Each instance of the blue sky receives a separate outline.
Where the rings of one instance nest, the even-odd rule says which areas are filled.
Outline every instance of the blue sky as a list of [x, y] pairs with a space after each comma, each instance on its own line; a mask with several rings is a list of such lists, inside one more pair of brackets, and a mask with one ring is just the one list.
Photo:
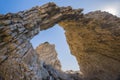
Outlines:
[[[120, 0], [0, 0], [0, 14], [5, 14], [10, 12], [14, 13], [19, 11], [26, 10], [38, 5], [40, 6], [44, 4], [49, 2], [53, 2], [57, 4], [59, 6], [72, 6], [74, 8], [84, 8], [84, 13], [86, 13], [92, 11], [99, 10], [106, 11], [112, 13], [112, 14], [120, 17]], [[64, 33], [64, 30], [60, 27], [58, 26], [60, 25], [55, 25], [54, 27], [44, 31], [42, 31], [36, 36], [31, 40], [31, 44], [32, 43], [34, 48], [39, 45], [39, 44], [44, 42], [47, 41], [51, 43], [56, 45], [56, 49], [59, 55], [60, 61], [61, 61], [63, 70], [67, 70], [71, 69], [73, 70], [77, 70], [79, 69], [77, 63], [75, 59], [72, 55], [69, 54], [71, 54], [69, 50], [69, 46], [67, 45], [66, 40]]]
[[65, 34], [64, 36], [64, 31], [57, 23], [55, 26], [49, 29], [42, 31], [36, 36], [31, 40], [31, 44], [32, 43], [34, 48], [36, 48], [36, 45], [37, 47], [40, 43], [47, 42], [48, 42], [52, 44], [55, 44], [57, 53], [58, 53], [58, 57], [62, 65], [62, 69], [65, 70], [72, 70], [70, 69], [75, 70], [79, 70], [79, 68], [76, 60], [74, 56], [71, 55], [68, 44], [67, 45]]
[[117, 15], [120, 14], [120, 5], [119, 7], [120, 3], [120, 0], [0, 0], [0, 13], [4, 14], [10, 12], [17, 12], [23, 10], [30, 9], [30, 8], [35, 6], [38, 5], [40, 6], [48, 2], [55, 2], [57, 5], [62, 6], [72, 6], [74, 8], [84, 8], [84, 12], [86, 12], [84, 13], [96, 10], [104, 10], [109, 11], [109, 12], [113, 10], [115, 12], [116, 12]]

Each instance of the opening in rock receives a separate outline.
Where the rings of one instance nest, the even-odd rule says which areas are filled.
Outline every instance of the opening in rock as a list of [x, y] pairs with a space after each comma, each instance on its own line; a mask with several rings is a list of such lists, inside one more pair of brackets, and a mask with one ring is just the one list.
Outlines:
[[55, 44], [56, 52], [57, 50], [59, 60], [60, 60], [62, 66], [62, 70], [64, 71], [71, 70], [75, 71], [79, 70], [79, 67], [75, 57], [72, 55], [71, 55], [68, 44], [67, 45], [66, 38], [64, 32], [64, 31], [59, 25], [55, 25], [55, 26], [47, 30], [43, 31], [42, 31], [36, 36], [31, 40], [32, 46], [33, 44], [34, 49], [39, 45], [42, 43], [47, 42], [49, 42], [51, 44]]

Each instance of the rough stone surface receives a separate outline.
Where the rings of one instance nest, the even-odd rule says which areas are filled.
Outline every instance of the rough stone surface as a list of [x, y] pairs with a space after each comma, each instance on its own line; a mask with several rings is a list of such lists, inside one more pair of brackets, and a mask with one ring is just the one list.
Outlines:
[[64, 28], [66, 32], [65, 32], [68, 44], [69, 44], [71, 52], [75, 55], [80, 66], [80, 69], [84, 76], [85, 80], [119, 80], [120, 74], [120, 18], [118, 18], [106, 12], [96, 11], [95, 12], [91, 12], [85, 15], [84, 16], [84, 17], [79, 20], [76, 21], [72, 20], [67, 20], [60, 23], [60, 25]]
[[[82, 80], [82, 78], [80, 77], [82, 77], [80, 73], [78, 72], [71, 71], [73, 72], [69, 71], [67, 72], [63, 72], [60, 70], [56, 69], [50, 65], [44, 64], [43, 63], [43, 67], [47, 72], [48, 75], [45, 79], [46, 74], [42, 75], [45, 76], [41, 79], [45, 80], [43, 79], [48, 80]], [[44, 70], [43, 72], [45, 72]]]
[[30, 40], [36, 35], [41, 31], [39, 30], [44, 30], [53, 26], [58, 22], [65, 19], [70, 17], [71, 16], [76, 16], [83, 15], [79, 12], [81, 12], [81, 10], [73, 9], [70, 7], [59, 7], [57, 6], [53, 3], [49, 3], [39, 7], [33, 7], [32, 9], [25, 11], [21, 11], [15, 14], [16, 13], [9, 13], [5, 15], [0, 15], [0, 78], [2, 78], [6, 80], [42, 80], [42, 73], [40, 72], [46, 73], [43, 71], [45, 71], [40, 65], [41, 63], [36, 52], [31, 45]]
[[39, 58], [40, 60], [45, 62], [45, 64], [50, 65], [56, 69], [61, 70], [61, 64], [57, 56], [57, 53], [55, 49], [55, 45], [50, 44], [47, 42], [40, 44], [36, 49], [37, 54], [38, 52]]
[[[59, 7], [57, 6], [53, 3], [49, 3], [39, 7], [34, 7], [31, 9], [26, 11], [22, 11], [15, 14], [11, 13], [9, 13], [5, 15], [0, 15], [0, 79], [11, 80], [56, 80], [56, 75], [55, 77], [51, 73], [51, 72], [55, 71], [50, 66], [46, 68], [40, 61], [38, 57], [38, 55], [30, 43], [30, 40], [42, 30], [48, 29], [49, 28], [53, 26], [57, 23], [58, 23], [65, 29], [67, 41], [70, 47], [70, 49], [73, 54], [77, 59], [78, 62], [80, 66], [80, 69], [82, 73], [85, 80], [119, 80], [120, 78], [120, 18], [117, 18], [117, 17], [105, 12], [95, 11], [97, 12], [92, 12], [88, 14], [84, 15], [81, 13], [82, 9], [73, 9], [70, 7]], [[64, 79], [71, 80], [67, 78], [63, 79], [64, 77], [62, 79], [58, 78], [58, 80], [66, 80]], [[46, 78], [50, 75], [52, 76], [47, 79]], [[49, 68], [51, 68], [51, 71], [49, 71]]]
[[82, 78], [80, 77], [82, 77], [80, 73], [78, 72], [80, 71], [71, 71], [63, 72], [61, 69], [61, 65], [59, 59], [57, 58], [57, 54], [55, 50], [55, 45], [51, 44], [50, 44], [47, 42], [40, 44], [36, 49], [36, 51], [38, 55], [39, 59], [41, 62], [41, 66], [39, 67], [41, 67], [40, 71], [41, 77], [43, 80], [82, 80]]

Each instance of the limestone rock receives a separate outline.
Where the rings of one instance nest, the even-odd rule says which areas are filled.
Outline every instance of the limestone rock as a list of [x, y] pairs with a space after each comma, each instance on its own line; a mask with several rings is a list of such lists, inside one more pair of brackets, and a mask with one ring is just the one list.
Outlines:
[[[31, 45], [30, 40], [36, 35], [41, 31], [39, 30], [44, 30], [51, 27], [56, 23], [69, 17], [69, 16], [76, 15], [76, 16], [81, 15], [80, 10], [79, 11], [76, 9], [70, 9], [67, 7], [61, 8], [63, 7], [59, 7], [55, 4], [53, 3], [49, 3], [39, 7], [37, 6], [32, 8], [32, 9], [25, 11], [21, 11], [17, 13], [9, 13], [5, 15], [0, 15], [0, 78], [2, 78], [6, 80], [42, 80], [42, 73], [40, 72], [46, 73], [44, 69], [40, 69], [42, 68], [40, 65], [41, 63], [38, 57], [36, 52]], [[72, 13], [76, 12], [75, 13], [75, 14]]]
[[81, 76], [82, 77], [79, 73], [74, 72], [72, 73], [68, 72], [64, 72], [60, 70], [55, 69], [55, 68], [50, 65], [48, 65], [44, 64], [44, 68], [48, 71], [49, 75], [50, 75], [47, 80], [52, 80], [50, 79], [55, 80], [82, 80]]
[[[42, 64], [36, 52], [33, 48], [30, 42], [30, 40], [42, 30], [48, 29], [49, 28], [53, 26], [57, 23], [61, 25], [65, 30], [67, 41], [70, 47], [71, 53], [76, 57], [78, 62], [80, 66], [80, 69], [83, 75], [84, 79], [85, 80], [119, 80], [120, 78], [120, 18], [117, 17], [105, 12], [101, 12], [99, 11], [93, 12], [86, 14], [85, 15], [80, 12], [84, 9], [73, 9], [70, 7], [59, 7], [53, 3], [49, 3], [40, 7], [38, 6], [34, 7], [31, 9], [26, 11], [22, 11], [17, 13], [9, 13], [5, 15], [0, 15], [0, 79], [11, 80], [41, 80], [45, 78], [46, 79], [49, 75], [49, 79], [46, 80], [52, 79], [59, 80], [70, 80], [70, 76], [66, 78], [63, 73], [62, 73], [60, 78], [56, 77], [56, 69], [55, 71], [53, 67], [48, 67], [42, 66], [45, 64]], [[47, 76], [43, 75], [47, 73]]]
[[119, 79], [120, 71], [120, 18], [119, 18], [108, 13], [107, 12], [95, 11], [96, 12], [91, 12], [85, 15], [84, 16], [84, 17], [79, 20], [66, 20], [60, 23], [60, 24], [65, 30], [65, 36], [66, 34], [67, 41], [70, 47], [71, 53], [76, 56], [78, 63], [79, 63], [81, 72], [82, 72], [85, 79], [86, 80], [117, 80]]
[[45, 64], [50, 65], [59, 70], [61, 70], [61, 64], [57, 56], [57, 53], [55, 49], [55, 45], [51, 44], [50, 44], [47, 42], [40, 44], [36, 49], [36, 51], [38, 54], [40, 60], [45, 62]]
[[47, 42], [41, 44], [36, 48], [36, 52], [38, 53], [39, 60], [40, 60], [42, 64], [41, 65], [41, 71], [40, 71], [42, 79], [49, 80], [83, 80], [81, 78], [81, 74], [80, 76], [79, 71], [77, 72], [73, 72], [75, 71], [70, 72], [69, 71], [67, 72], [63, 72], [61, 69], [61, 65], [59, 59], [57, 58], [57, 54], [55, 50], [55, 45], [51, 44], [50, 44]]

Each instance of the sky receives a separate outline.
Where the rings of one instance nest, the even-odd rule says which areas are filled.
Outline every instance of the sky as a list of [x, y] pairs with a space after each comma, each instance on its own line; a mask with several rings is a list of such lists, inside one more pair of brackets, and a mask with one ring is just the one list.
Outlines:
[[[57, 4], [59, 6], [70, 6], [76, 9], [77, 8], [82, 8], [85, 10], [82, 12], [87, 13], [91, 11], [99, 10], [106, 11], [110, 13], [119, 17], [120, 17], [120, 0], [0, 0], [0, 14], [5, 14], [10, 12], [13, 13], [17, 13], [15, 12], [26, 10], [31, 8], [35, 6], [40, 6], [49, 2], [53, 2]], [[72, 56], [70, 51], [69, 48], [68, 44], [67, 44], [65, 35], [64, 34], [65, 31], [58, 25], [56, 24], [55, 26], [47, 30], [43, 31], [42, 31], [36, 36], [31, 40], [31, 42], [34, 48], [35, 48], [40, 44], [47, 41], [48, 42], [52, 44], [55, 44], [57, 53], [62, 65], [62, 69], [65, 70], [79, 70], [79, 68], [76, 60], [74, 56]]]

